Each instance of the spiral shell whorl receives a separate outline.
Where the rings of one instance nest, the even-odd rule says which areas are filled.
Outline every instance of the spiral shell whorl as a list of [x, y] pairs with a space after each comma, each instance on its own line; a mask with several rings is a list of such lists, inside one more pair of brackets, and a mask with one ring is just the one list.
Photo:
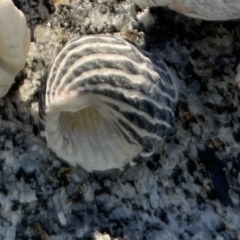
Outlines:
[[168, 132], [174, 118], [174, 111], [178, 95], [178, 91], [175, 77], [163, 62], [152, 55], [139, 49], [130, 43], [120, 38], [108, 35], [95, 35], [74, 39], [66, 45], [52, 63], [42, 84], [40, 103], [40, 119], [44, 126], [49, 147], [61, 158], [73, 165], [80, 165], [88, 171], [97, 170], [105, 170], [113, 168], [121, 168], [142, 152], [144, 148], [160, 142]]

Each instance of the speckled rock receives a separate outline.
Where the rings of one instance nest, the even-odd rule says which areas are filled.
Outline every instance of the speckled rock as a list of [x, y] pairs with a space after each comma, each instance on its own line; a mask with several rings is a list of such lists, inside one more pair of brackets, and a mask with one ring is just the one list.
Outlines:
[[[18, 7], [23, 7], [28, 19], [32, 18], [35, 40], [32, 44], [25, 69], [17, 76], [16, 83], [6, 97], [0, 100], [0, 225], [0, 239], [48, 239], [52, 240], [93, 239], [125, 239], [134, 240], [175, 239], [198, 240], [203, 239], [226, 240], [240, 240], [239, 220], [240, 181], [240, 126], [239, 94], [234, 87], [234, 73], [240, 57], [239, 21], [219, 23], [200, 21], [186, 18], [165, 9], [157, 8], [151, 9], [149, 13], [154, 22], [144, 27], [137, 19], [137, 13], [142, 13], [143, 9], [136, 7], [130, 7], [123, 1], [101, 1], [101, 7], [97, 1], [71, 1], [70, 5], [57, 7], [54, 13], [48, 12], [48, 17], [39, 26], [38, 1], [34, 2], [35, 6], [29, 6], [27, 1], [18, 0]], [[165, 60], [177, 73], [181, 79], [181, 91], [175, 126], [160, 154], [149, 160], [128, 168], [124, 172], [112, 171], [100, 174], [94, 173], [90, 174], [79, 168], [70, 168], [59, 160], [48, 150], [39, 130], [36, 115], [38, 100], [39, 84], [46, 68], [54, 55], [72, 36], [96, 33], [108, 32], [125, 35], [140, 44], [145, 44], [147, 49]], [[89, 12], [106, 7], [109, 21], [98, 28], [96, 23], [97, 19]], [[120, 28], [111, 30], [113, 19], [126, 18], [124, 23]]]

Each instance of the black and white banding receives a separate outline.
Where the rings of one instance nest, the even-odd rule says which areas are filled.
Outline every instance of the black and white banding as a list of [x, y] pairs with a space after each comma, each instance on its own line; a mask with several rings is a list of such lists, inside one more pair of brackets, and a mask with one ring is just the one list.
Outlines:
[[99, 170], [99, 171], [116, 168], [121, 168], [138, 155], [144, 152], [146, 148], [153, 148], [162, 141], [169, 131], [174, 119], [174, 112], [178, 96], [177, 78], [161, 60], [142, 50], [125, 40], [111, 35], [94, 35], [74, 39], [67, 44], [52, 62], [48, 70], [46, 77], [42, 83], [40, 102], [40, 120], [44, 126], [48, 145], [58, 156], [73, 165], [79, 165], [89, 171]]

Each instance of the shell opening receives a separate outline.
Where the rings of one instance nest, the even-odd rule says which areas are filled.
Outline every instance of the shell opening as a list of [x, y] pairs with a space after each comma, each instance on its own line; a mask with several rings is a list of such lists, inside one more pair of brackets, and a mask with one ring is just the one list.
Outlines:
[[121, 134], [121, 133], [116, 130], [114, 123], [115, 119], [105, 110], [103, 114], [98, 107], [91, 105], [83, 108], [77, 111], [61, 111], [58, 118], [58, 136], [54, 136], [49, 133], [48, 136], [48, 143], [52, 143], [50, 147], [56, 152], [59, 157], [66, 160], [73, 165], [84, 165], [84, 168], [89, 171], [96, 170], [102, 171], [103, 170], [115, 168], [121, 168], [135, 157], [137, 152], [139, 152], [139, 146], [134, 146], [128, 143]]

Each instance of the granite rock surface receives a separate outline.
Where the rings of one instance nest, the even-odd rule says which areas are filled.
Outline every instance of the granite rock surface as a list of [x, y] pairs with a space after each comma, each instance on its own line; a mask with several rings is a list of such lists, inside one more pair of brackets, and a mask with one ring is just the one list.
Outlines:
[[[99, 240], [123, 239], [130, 240], [211, 240], [240, 240], [240, 124], [239, 93], [234, 86], [234, 77], [240, 54], [240, 42], [239, 21], [209, 22], [191, 19], [162, 8], [143, 9], [135, 5], [129, 5], [122, 1], [95, 1], [42, 1], [14, 0], [15, 5], [23, 11], [26, 16], [32, 35], [32, 40], [25, 67], [16, 78], [15, 83], [6, 97], [0, 100], [0, 239], [5, 240], [48, 240], [94, 239]], [[47, 67], [66, 42], [75, 36], [104, 33], [119, 34], [135, 42], [165, 60], [167, 64], [175, 70], [180, 79], [180, 98], [176, 114], [176, 122], [171, 134], [159, 154], [148, 160], [127, 168], [121, 172], [116, 170], [103, 173], [88, 173], [79, 168], [72, 168], [59, 160], [47, 148], [38, 126], [38, 105], [39, 87]]]

